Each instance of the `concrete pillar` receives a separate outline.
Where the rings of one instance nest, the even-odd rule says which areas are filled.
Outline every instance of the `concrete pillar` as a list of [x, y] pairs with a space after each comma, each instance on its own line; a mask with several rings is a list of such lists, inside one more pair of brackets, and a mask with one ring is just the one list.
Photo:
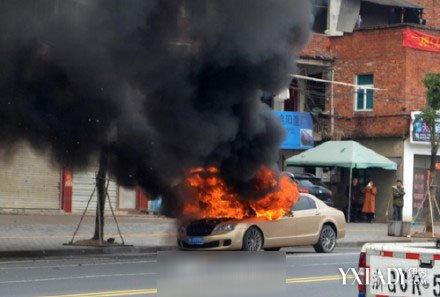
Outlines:
[[284, 111], [284, 104], [285, 100], [289, 99], [290, 94], [289, 89], [285, 89], [284, 91], [274, 97], [273, 106], [273, 110], [278, 111]]
[[305, 110], [306, 96], [306, 92], [307, 84], [306, 80], [299, 79], [297, 82], [299, 96], [298, 109], [299, 112], [304, 112]]
[[340, 15], [342, 4], [342, 0], [330, 0], [329, 3], [328, 12], [327, 25], [327, 29], [324, 33], [330, 36], [342, 36], [343, 32], [337, 30]]

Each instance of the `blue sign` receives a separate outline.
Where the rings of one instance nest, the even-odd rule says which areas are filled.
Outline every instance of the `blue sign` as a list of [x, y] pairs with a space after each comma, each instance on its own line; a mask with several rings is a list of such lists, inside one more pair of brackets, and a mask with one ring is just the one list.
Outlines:
[[[421, 112], [412, 112], [411, 114], [412, 120], [411, 131], [410, 136], [411, 134], [411, 142], [414, 143], [423, 143], [430, 144], [431, 132], [429, 128], [426, 123], [422, 120], [422, 116]], [[440, 137], [440, 117], [436, 119], [435, 133], [437, 138]]]
[[280, 119], [282, 124], [285, 129], [286, 133], [286, 137], [284, 141], [281, 146], [282, 149], [308, 149], [313, 148], [314, 144], [313, 129], [313, 121], [310, 113], [302, 112], [296, 112], [274, 111], [274, 114]]

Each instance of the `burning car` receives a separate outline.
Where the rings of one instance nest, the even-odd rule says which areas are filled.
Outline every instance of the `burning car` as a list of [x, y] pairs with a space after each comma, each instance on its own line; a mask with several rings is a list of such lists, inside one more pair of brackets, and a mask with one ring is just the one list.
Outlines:
[[179, 247], [186, 250], [243, 250], [247, 251], [272, 250], [278, 250], [284, 247], [313, 245], [316, 251], [325, 253], [332, 252], [335, 247], [337, 239], [345, 236], [345, 219], [342, 212], [326, 205], [326, 204], [311, 194], [299, 194], [297, 184], [292, 182], [288, 176], [275, 177], [273, 171], [264, 168], [257, 176], [263, 189], [270, 185], [277, 190], [271, 191], [262, 199], [255, 201], [242, 201], [235, 193], [231, 193], [229, 188], [219, 176], [217, 169], [211, 169], [211, 174], [204, 178], [198, 174], [190, 177], [186, 182], [197, 191], [193, 203], [188, 203], [183, 211], [194, 218], [181, 224], [178, 230], [177, 242]]
[[178, 231], [178, 244], [180, 248], [188, 250], [243, 250], [247, 251], [272, 250], [278, 250], [283, 247], [312, 245], [317, 252], [330, 253], [335, 248], [336, 240], [345, 236], [345, 220], [342, 212], [330, 207], [312, 195], [308, 194], [301, 194], [300, 198], [291, 211], [278, 220], [268, 220], [262, 217], [252, 217], [240, 219], [230, 219], [226, 218], [214, 219], [200, 219], [181, 225]]

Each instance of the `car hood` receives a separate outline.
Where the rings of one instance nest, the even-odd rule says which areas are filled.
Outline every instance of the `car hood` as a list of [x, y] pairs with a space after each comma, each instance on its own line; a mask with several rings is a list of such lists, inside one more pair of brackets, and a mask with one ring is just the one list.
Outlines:
[[188, 222], [187, 225], [202, 224], [213, 225], [217, 225], [223, 223], [230, 224], [234, 224], [245, 223], [243, 224], [252, 223], [256, 223], [266, 221], [266, 219], [261, 217], [249, 217], [240, 219], [228, 218], [210, 218], [195, 220]]
[[190, 221], [189, 224], [203, 224], [201, 223], [212, 225], [217, 225], [226, 221], [228, 221], [233, 220], [230, 218], [204, 218], [206, 219], [201, 219]]

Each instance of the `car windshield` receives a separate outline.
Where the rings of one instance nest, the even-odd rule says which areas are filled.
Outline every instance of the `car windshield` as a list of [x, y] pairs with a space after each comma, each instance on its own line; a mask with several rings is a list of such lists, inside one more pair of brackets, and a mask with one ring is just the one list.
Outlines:
[[308, 180], [299, 180], [299, 182], [300, 186], [307, 187], [313, 187], [314, 185], [313, 183]]

